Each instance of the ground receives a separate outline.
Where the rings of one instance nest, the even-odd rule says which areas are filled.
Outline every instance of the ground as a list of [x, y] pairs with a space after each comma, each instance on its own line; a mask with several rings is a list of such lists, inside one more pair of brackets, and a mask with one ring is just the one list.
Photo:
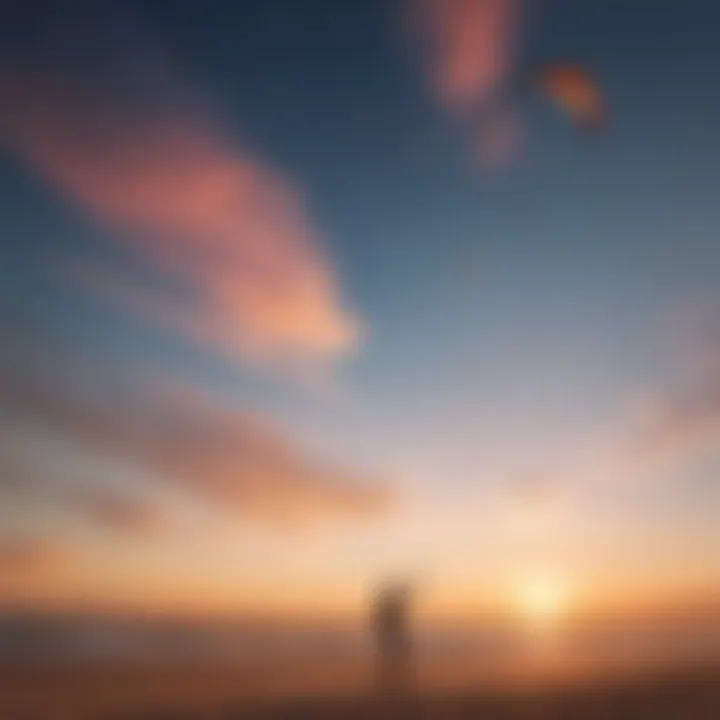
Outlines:
[[714, 720], [720, 717], [720, 665], [640, 675], [551, 686], [494, 688], [490, 686], [410, 694], [406, 699], [380, 699], [367, 692], [285, 694], [280, 698], [269, 692], [264, 699], [239, 698], [247, 689], [239, 682], [236, 694], [228, 692], [233, 674], [218, 668], [193, 687], [190, 676], [179, 672], [152, 676], [150, 672], [139, 672], [120, 681], [118, 674], [108, 670], [82, 674], [71, 668], [64, 669], [64, 679], [60, 682], [57, 674], [6, 672], [0, 675], [0, 717], [12, 720], [209, 720], [343, 719], [384, 718], [442, 720], [473, 718], [505, 720], [622, 720], [626, 718], [656, 720]]

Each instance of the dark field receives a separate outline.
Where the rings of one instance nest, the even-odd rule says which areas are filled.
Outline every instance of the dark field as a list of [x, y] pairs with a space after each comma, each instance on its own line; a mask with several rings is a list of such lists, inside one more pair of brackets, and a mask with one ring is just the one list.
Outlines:
[[[520, 719], [524, 718], [551, 719], [636, 719], [640, 718], [689, 720], [720, 718], [720, 676], [719, 672], [698, 671], [691, 673], [635, 679], [608, 685], [589, 685], [584, 687], [505, 691], [493, 693], [457, 693], [450, 695], [431, 695], [406, 701], [381, 703], [364, 700], [335, 700], [279, 705], [271, 709], [257, 709], [219, 714], [215, 717], [271, 718], [423, 718], [445, 720], [472, 718]], [[192, 716], [179, 714], [179, 718]]]
[[[436, 718], [443, 720], [467, 718], [617, 719], [632, 718], [692, 720], [720, 718], [720, 665], [580, 679], [466, 684], [461, 688], [434, 688], [399, 699], [380, 699], [362, 687], [351, 688], [342, 679], [351, 675], [348, 668], [339, 667], [319, 675], [310, 670], [295, 687], [269, 675], [253, 677], [237, 668], [196, 668], [112, 670], [95, 668], [84, 672], [69, 668], [50, 672], [13, 670], [5, 672], [0, 679], [0, 716], [5, 720], [78, 720], [100, 718], [111, 720], [209, 720], [293, 718]], [[341, 692], [328, 689], [333, 684], [346, 687]]]

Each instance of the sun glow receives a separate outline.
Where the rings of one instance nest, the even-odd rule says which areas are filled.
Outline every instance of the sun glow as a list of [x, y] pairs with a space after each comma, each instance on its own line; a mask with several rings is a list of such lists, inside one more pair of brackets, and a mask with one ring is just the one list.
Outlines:
[[556, 627], [567, 608], [567, 591], [563, 584], [557, 579], [549, 576], [533, 576], [525, 579], [519, 584], [516, 603], [523, 620], [533, 629], [547, 630]]

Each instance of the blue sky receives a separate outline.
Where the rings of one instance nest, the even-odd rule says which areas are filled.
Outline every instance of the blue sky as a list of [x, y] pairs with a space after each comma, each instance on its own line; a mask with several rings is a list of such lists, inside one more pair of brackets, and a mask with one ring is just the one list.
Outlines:
[[[2, 132], [0, 267], [1, 330], [9, 347], [3, 422], [11, 431], [2, 449], [24, 480], [40, 473], [17, 436], [34, 439], [70, 476], [96, 453], [121, 467], [102, 482], [102, 493], [140, 487], [141, 504], [181, 505], [189, 489], [206, 501], [206, 482], [188, 480], [188, 464], [229, 456], [243, 476], [239, 515], [230, 522], [239, 554], [259, 523], [260, 543], [275, 546], [277, 563], [254, 581], [274, 588], [289, 571], [337, 578], [338, 593], [385, 567], [372, 553], [391, 544], [398, 564], [419, 562], [433, 533], [443, 538], [437, 563], [464, 556], [477, 572], [493, 559], [463, 536], [477, 522], [493, 525], [525, 477], [539, 478], [559, 506], [572, 505], [562, 542], [582, 548], [572, 563], [550, 553], [542, 564], [563, 578], [617, 561], [617, 545], [627, 548], [627, 576], [641, 567], [659, 583], [712, 583], [704, 571], [720, 547], [704, 509], [715, 496], [706, 479], [716, 467], [720, 408], [686, 399], [717, 394], [718, 205], [715, 200], [720, 54], [713, 34], [719, 13], [711, 2], [520, 2], [509, 31], [497, 31], [499, 66], [499, 100], [477, 93], [479, 106], [506, 102], [522, 123], [522, 146], [502, 167], [485, 167], [476, 150], [479, 130], [432, 85], [443, 64], [410, 29], [411, 3], [266, 0], [240, 3], [127, 2], [105, 12], [78, 2], [53, 19], [52, 3], [24, 3], [0, 36], [0, 88], [13, 111]], [[122, 533], [146, 512], [104, 513], [100, 524], [86, 517], [118, 501], [81, 503], [58, 479], [42, 479], [39, 500], [14, 496], [5, 534], [11, 546], [21, 525], [23, 542], [73, 543], [70, 579], [11, 578], [9, 594], [31, 583], [39, 596], [103, 586], [102, 571], [86, 569], [88, 548], [127, 575], [135, 544]], [[537, 92], [514, 93], [514, 79], [556, 59], [591, 69], [609, 106], [610, 128], [589, 137]], [[278, 539], [272, 517], [287, 492], [314, 526], [317, 514], [338, 540], [325, 558], [312, 565], [316, 545]], [[158, 443], [177, 442], [182, 407], [207, 444], [181, 462], [130, 434], [125, 427], [156, 408]], [[178, 190], [163, 174], [177, 156], [220, 193], [228, 182], [256, 193], [238, 210], [189, 181]], [[194, 532], [210, 555], [214, 546], [206, 527], [235, 496], [229, 467], [208, 495], [216, 506]], [[248, 460], [240, 449], [255, 421], [275, 427], [283, 443]], [[171, 525], [152, 535], [158, 564], [187, 543]], [[253, 503], [269, 463], [276, 484], [258, 511]], [[398, 496], [376, 517], [376, 481]], [[71, 449], [55, 450], [45, 433], [72, 438]], [[159, 128], [159, 150], [134, 142]], [[675, 538], [697, 528], [697, 540], [680, 550]], [[625, 457], [634, 444], [645, 448], [642, 461]], [[213, 445], [232, 426], [227, 448]], [[596, 477], [596, 466], [620, 478]], [[695, 355], [714, 358], [697, 369]], [[255, 203], [270, 215], [255, 219]], [[643, 544], [654, 535], [652, 558]]]

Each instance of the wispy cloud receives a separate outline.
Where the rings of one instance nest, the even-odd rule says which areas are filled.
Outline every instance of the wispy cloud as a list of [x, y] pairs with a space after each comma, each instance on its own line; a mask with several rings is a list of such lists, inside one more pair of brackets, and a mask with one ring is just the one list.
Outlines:
[[701, 337], [686, 337], [671, 358], [666, 380], [654, 388], [650, 388], [629, 398], [627, 404], [601, 444], [588, 452], [572, 471], [577, 476], [585, 476], [605, 481], [609, 478], [616, 478], [620, 481], [645, 482], [672, 472], [720, 448], [720, 347], [716, 328], [706, 329]]
[[581, 446], [568, 448], [566, 453], [554, 467], [546, 468], [543, 474], [531, 474], [510, 485], [512, 506], [523, 510], [544, 505], [549, 498], [553, 505], [565, 500], [574, 486], [641, 485], [651, 483], [663, 478], [684, 477], [681, 471], [699, 460], [716, 457], [720, 447], [720, 329], [716, 320], [692, 325], [685, 316], [686, 326], [680, 336], [674, 338], [665, 365], [664, 379], [653, 386], [631, 393], [624, 401], [604, 429]]
[[66, 554], [57, 546], [42, 540], [25, 537], [0, 538], [0, 580], [7, 579], [24, 579], [30, 576], [35, 576], [53, 574], [63, 569], [66, 565], [68, 559]]
[[477, 157], [485, 165], [495, 166], [510, 161], [519, 150], [522, 140], [521, 124], [508, 105], [505, 96], [512, 77], [517, 38], [522, 11], [522, 0], [413, 0], [408, 4], [426, 55], [426, 62], [432, 87], [439, 101], [477, 134]]
[[180, 84], [136, 35], [108, 25], [112, 20], [92, 20], [69, 32], [75, 46], [70, 54], [62, 43], [46, 41], [38, 56], [0, 58], [0, 141], [16, 152], [62, 194], [114, 231], [126, 251], [151, 267], [179, 291], [174, 294], [160, 290], [161, 282], [149, 287], [110, 268], [95, 268], [87, 273], [91, 285], [153, 321], [202, 343], [207, 349], [256, 362], [292, 359], [333, 359], [350, 352], [358, 341], [358, 321], [342, 302], [338, 280], [308, 215], [301, 191], [222, 128], [213, 115]]
[[[233, 405], [193, 387], [156, 378], [137, 379], [123, 394], [123, 398], [112, 403], [71, 393], [65, 385], [21, 371], [0, 374], [0, 400], [4, 412], [17, 419], [38, 423], [94, 452], [129, 462], [160, 481], [175, 484], [180, 490], [238, 518], [282, 527], [297, 527], [327, 520], [369, 517], [389, 509], [393, 496], [387, 487], [326, 462], [306, 452], [282, 430], [258, 414], [242, 412]], [[132, 531], [154, 529], [164, 516], [158, 507], [141, 505], [131, 497], [105, 491], [99, 482], [94, 490], [72, 490], [62, 496], [92, 518], [114, 527]]]
[[508, 165], [517, 158], [522, 149], [524, 141], [524, 132], [522, 123], [518, 115], [509, 109], [502, 107], [497, 107], [488, 112], [487, 116], [481, 126], [477, 138], [477, 158], [482, 166], [491, 169]]
[[104, 488], [79, 488], [72, 492], [65, 494], [64, 501], [79, 508], [92, 520], [104, 527], [132, 536], [149, 536], [157, 534], [168, 527], [170, 521], [161, 507], [151, 502]]
[[450, 107], [465, 110], [492, 98], [506, 80], [512, 64], [516, 28], [521, 0], [416, 0], [413, 10], [417, 15], [417, 25], [422, 30], [429, 55], [429, 64], [434, 86], [441, 100]]
[[[92, 478], [86, 482], [81, 473], [73, 473], [49, 453], [50, 459], [40, 460], [35, 456], [31, 447], [14, 444], [12, 439], [4, 439], [0, 446], [0, 466], [4, 467], [0, 479], [0, 491], [4, 501], [16, 508], [49, 507], [56, 511], [66, 511], [74, 515], [80, 514], [100, 528], [131, 537], [154, 535], [171, 526], [170, 517], [160, 505], [145, 497], [124, 489], [115, 488], [103, 483], [103, 478]], [[26, 417], [39, 418], [31, 412]], [[15, 412], [15, 408], [10, 407], [6, 410]]]
[[720, 356], [718, 354], [716, 367], [700, 374], [689, 383], [665, 393], [658, 393], [639, 403], [634, 414], [634, 429], [625, 448], [625, 453], [631, 462], [652, 467], [677, 464], [707, 450], [720, 447]]
[[637, 439], [632, 445], [632, 452], [639, 457], [657, 458], [671, 461], [685, 458], [703, 450], [720, 448], [720, 321], [720, 306], [716, 298], [694, 298], [682, 305], [672, 320], [674, 324], [673, 341], [677, 354], [673, 384], [664, 392], [655, 392], [639, 403], [634, 415]]

